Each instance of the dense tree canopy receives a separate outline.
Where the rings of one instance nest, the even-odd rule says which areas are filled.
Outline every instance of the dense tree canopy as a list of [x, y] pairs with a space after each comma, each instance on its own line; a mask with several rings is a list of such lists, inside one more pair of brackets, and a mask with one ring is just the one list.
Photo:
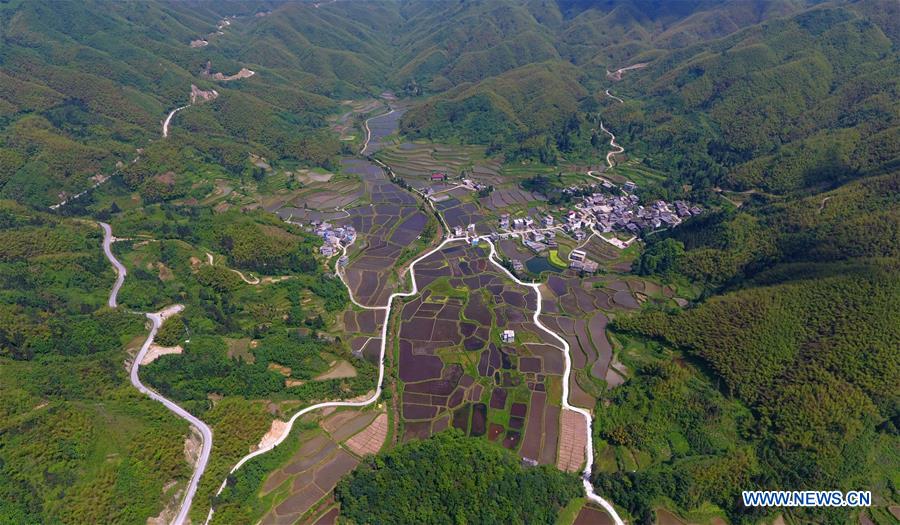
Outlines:
[[523, 468], [517, 456], [481, 440], [468, 438], [458, 431], [453, 430], [438, 434], [428, 440], [411, 442], [385, 453], [369, 458], [336, 487], [336, 496], [341, 503], [341, 515], [351, 523], [380, 525], [422, 524], [497, 523], [553, 524], [559, 510], [581, 492], [576, 476], [562, 473], [550, 466]]

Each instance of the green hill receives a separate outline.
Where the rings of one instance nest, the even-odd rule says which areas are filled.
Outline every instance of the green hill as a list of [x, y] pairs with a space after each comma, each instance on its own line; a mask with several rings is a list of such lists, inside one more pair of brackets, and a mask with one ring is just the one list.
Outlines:
[[621, 91], [638, 99], [632, 104], [608, 106], [609, 118], [639, 154], [653, 156], [647, 163], [676, 174], [667, 186], [672, 190], [687, 182], [698, 193], [717, 185], [739, 190], [756, 189], [782, 194], [806, 188], [824, 189], [856, 177], [896, 169], [900, 155], [897, 142], [900, 65], [898, 61], [896, 32], [887, 20], [867, 14], [888, 4], [874, 1], [845, 6], [813, 8], [802, 13], [749, 28], [721, 40], [692, 46], [658, 59], [640, 74], [625, 78]]
[[[368, 57], [378, 45], [363, 46], [366, 36], [351, 40], [360, 27], [348, 27], [339, 13], [302, 6], [284, 6], [278, 16], [253, 16], [271, 9], [269, 3], [87, 2], [82, 4], [14, 1], [0, 4], [0, 31], [3, 41], [0, 57], [0, 195], [36, 205], [49, 205], [90, 185], [90, 176], [114, 173], [117, 162], [128, 164], [138, 156], [137, 148], [148, 149], [144, 157], [158, 160], [140, 168], [158, 175], [185, 163], [186, 147], [211, 163], [228, 165], [233, 157], [253, 152], [271, 159], [291, 159], [314, 165], [332, 161], [340, 149], [336, 140], [325, 136], [325, 116], [338, 110], [338, 103], [328, 96], [345, 97], [362, 93], [379, 82], [378, 67], [369, 65]], [[179, 113], [172, 141], [159, 141], [161, 123], [169, 110], [188, 103], [191, 83], [220, 93], [216, 101]], [[250, 78], [228, 82], [216, 81], [200, 74], [209, 63], [211, 71], [232, 74], [246, 66], [257, 73]], [[207, 38], [208, 46], [191, 47], [190, 42]], [[287, 58], [272, 53], [288, 48]], [[218, 29], [226, 16], [231, 24]]]

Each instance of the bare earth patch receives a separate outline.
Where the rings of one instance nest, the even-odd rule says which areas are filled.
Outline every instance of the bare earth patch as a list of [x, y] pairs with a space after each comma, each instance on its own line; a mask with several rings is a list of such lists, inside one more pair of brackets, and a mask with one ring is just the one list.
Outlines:
[[382, 413], [366, 428], [361, 432], [353, 436], [346, 442], [346, 446], [357, 455], [362, 456], [369, 454], [376, 454], [381, 448], [387, 436], [388, 428], [388, 419], [387, 414]]
[[559, 447], [559, 452], [557, 458], [557, 468], [567, 472], [577, 472], [581, 467], [585, 460], [584, 455], [587, 437], [587, 431], [584, 417], [576, 412], [565, 409], [562, 411]]
[[179, 483], [174, 480], [164, 485], [162, 492], [164, 497], [168, 495], [166, 503], [159, 515], [147, 518], [147, 525], [166, 525], [172, 522], [176, 516], [183, 492], [179, 489], [170, 494], [167, 493]]
[[291, 375], [291, 368], [281, 365], [274, 363], [269, 363], [267, 367], [268, 370], [275, 371], [286, 377]]
[[356, 370], [347, 360], [340, 360], [327, 371], [314, 378], [314, 379], [318, 381], [332, 379], [336, 379], [354, 377], [358, 374]]
[[179, 354], [183, 353], [183, 347], [179, 345], [172, 347], [166, 347], [155, 344], [151, 344], [147, 352], [144, 356], [140, 364], [142, 366], [147, 365], [164, 355], [175, 354]]
[[270, 429], [261, 439], [256, 448], [257, 450], [271, 446], [274, 443], [283, 435], [287, 428], [287, 422], [275, 419], [272, 422]]

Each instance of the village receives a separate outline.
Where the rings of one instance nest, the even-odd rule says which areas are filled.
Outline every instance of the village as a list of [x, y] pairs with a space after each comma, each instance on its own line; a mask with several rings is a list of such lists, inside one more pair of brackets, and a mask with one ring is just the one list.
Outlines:
[[[344, 248], [352, 244], [356, 238], [356, 231], [353, 226], [349, 225], [336, 227], [326, 221], [314, 220], [310, 222], [310, 230], [323, 240], [323, 244], [320, 246], [319, 251], [322, 256], [329, 258], [337, 254], [342, 252]], [[343, 256], [341, 263], [346, 263]]]
[[[512, 219], [509, 213], [502, 214], [499, 219], [500, 234], [494, 234], [499, 238], [512, 234], [521, 236], [523, 244], [536, 254], [557, 248], [556, 230], [561, 230], [577, 242], [582, 242], [595, 235], [620, 249], [626, 248], [641, 235], [677, 226], [685, 219], [703, 213], [702, 208], [680, 200], [670, 204], [660, 199], [647, 206], [641, 205], [639, 197], [633, 193], [637, 186], [629, 180], [619, 189], [607, 182], [604, 186], [621, 193], [617, 195], [592, 191], [588, 195], [584, 188], [570, 187], [564, 191], [582, 196], [582, 200], [569, 209], [558, 209], [559, 220], [549, 213], [535, 219], [529, 215]], [[574, 249], [569, 252], [569, 267], [587, 273], [595, 273], [598, 268], [598, 263], [587, 258], [585, 251]], [[512, 261], [513, 269], [519, 273], [524, 270], [521, 261]], [[615, 235], [601, 235], [621, 232], [631, 236], [625, 240], [620, 239]], [[597, 190], [597, 184], [589, 185], [590, 190]]]
[[[618, 186], [605, 179], [598, 183], [567, 187], [561, 191], [574, 203], [570, 206], [541, 211], [534, 209], [522, 216], [514, 217], [509, 213], [500, 213], [496, 229], [486, 234], [494, 241], [511, 238], [519, 238], [524, 246], [537, 256], [558, 252], [557, 234], [564, 234], [579, 244], [569, 251], [566, 263], [569, 268], [588, 274], [598, 271], [598, 263], [588, 258], [585, 250], [579, 249], [593, 236], [620, 249], [625, 249], [642, 236], [680, 225], [685, 219], [703, 213], [703, 208], [681, 200], [670, 203], [659, 199], [645, 206], [635, 193], [637, 186], [632, 180]], [[312, 220], [306, 229], [324, 240], [318, 252], [325, 257], [342, 256], [338, 264], [346, 264], [345, 249], [355, 241], [357, 233], [352, 225], [336, 226], [324, 220]], [[447, 199], [451, 190], [461, 189], [480, 194], [494, 188], [468, 177], [461, 177], [453, 184], [446, 173], [435, 172], [428, 177], [431, 184], [418, 191], [422, 196], [436, 204]], [[470, 238], [473, 244], [477, 244], [481, 235], [476, 230], [476, 224], [454, 225], [448, 235]], [[511, 271], [521, 275], [526, 273], [525, 265], [517, 258], [509, 261]]]

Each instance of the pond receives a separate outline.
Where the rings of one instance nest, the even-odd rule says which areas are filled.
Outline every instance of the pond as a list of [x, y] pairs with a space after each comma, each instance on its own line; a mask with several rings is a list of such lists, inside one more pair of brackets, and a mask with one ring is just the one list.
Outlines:
[[551, 264], [547, 257], [534, 257], [526, 261], [525, 265], [528, 271], [538, 275], [545, 271], [558, 273], [562, 270]]

